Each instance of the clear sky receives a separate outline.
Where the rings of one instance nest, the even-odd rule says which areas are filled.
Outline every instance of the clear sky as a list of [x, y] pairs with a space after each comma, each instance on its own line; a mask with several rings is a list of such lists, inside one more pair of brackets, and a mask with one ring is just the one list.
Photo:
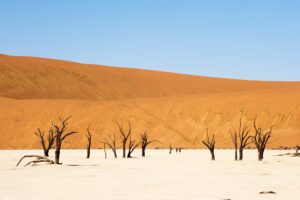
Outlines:
[[56, 58], [89, 63], [104, 64], [118, 66], [125, 66], [208, 76], [263, 80], [300, 80], [300, 0], [253, 0], [249, 1], [237, 0], [159, 0], [65, 0], [0, 0], [0, 54], [21, 55]]

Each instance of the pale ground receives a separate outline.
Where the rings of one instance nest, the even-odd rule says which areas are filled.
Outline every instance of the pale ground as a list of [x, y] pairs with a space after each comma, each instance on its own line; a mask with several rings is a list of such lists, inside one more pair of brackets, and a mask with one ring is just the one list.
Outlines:
[[[266, 199], [299, 200], [300, 194], [300, 169], [300, 157], [274, 156], [281, 153], [285, 153], [290, 151], [283, 151], [267, 150], [265, 154], [265, 161], [259, 163], [256, 159], [256, 151], [248, 149], [245, 153], [245, 160], [240, 162], [233, 161], [233, 150], [216, 150], [216, 162], [209, 161], [209, 152], [205, 150], [185, 150], [180, 154], [169, 155], [167, 150], [148, 150], [146, 158], [119, 159], [113, 159], [109, 153], [109, 159], [105, 160], [102, 150], [92, 150], [91, 159], [86, 159], [84, 150], [64, 150], [61, 156], [62, 166], [48, 165], [32, 167], [15, 167], [19, 158], [26, 154], [40, 154], [42, 151], [30, 150], [1, 150], [0, 155], [0, 199], [102, 199], [140, 199], [144, 200], [149, 199], [227, 199], [237, 200], [248, 199], [254, 200], [259, 199]], [[260, 191], [276, 191], [277, 194], [258, 194]], [[141, 150], [136, 150], [135, 155], [139, 155]]]

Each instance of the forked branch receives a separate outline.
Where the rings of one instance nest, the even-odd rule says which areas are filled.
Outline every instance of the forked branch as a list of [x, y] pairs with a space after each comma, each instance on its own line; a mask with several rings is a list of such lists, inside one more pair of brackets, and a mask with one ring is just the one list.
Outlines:
[[116, 121], [114, 121], [118, 128], [120, 133], [120, 136], [122, 144], [123, 155], [122, 155], [124, 159], [126, 156], [126, 146], [129, 136], [130, 138], [131, 132], [131, 124], [129, 120], [128, 123], [128, 129], [126, 130], [124, 129], [123, 124]]
[[148, 140], [148, 135], [146, 129], [145, 129], [144, 133], [140, 134], [141, 141], [140, 139], [140, 141], [142, 149], [142, 157], [145, 157], [146, 154], [145, 153], [147, 147], [150, 143], [157, 142], [161, 142], [157, 140]]
[[201, 142], [209, 149], [209, 150], [211, 154], [211, 160], [215, 160], [215, 156], [214, 152], [215, 146], [215, 136], [213, 132], [212, 137], [209, 136], [208, 128], [207, 130], [206, 139]]
[[128, 151], [127, 158], [132, 158], [131, 154], [132, 154], [135, 149], [137, 148], [140, 143], [141, 142], [136, 143], [136, 141], [131, 139], [131, 136], [129, 139]]
[[255, 118], [254, 123], [255, 134], [252, 138], [253, 141], [258, 151], [258, 159], [259, 161], [263, 160], [264, 156], [264, 152], [267, 144], [271, 136], [273, 127], [270, 128], [269, 131], [264, 132], [262, 129], [257, 127], [256, 123], [256, 119]]

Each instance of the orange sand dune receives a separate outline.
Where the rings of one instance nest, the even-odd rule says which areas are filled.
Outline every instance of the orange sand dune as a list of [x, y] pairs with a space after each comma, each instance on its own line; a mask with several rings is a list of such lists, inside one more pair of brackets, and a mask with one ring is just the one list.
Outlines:
[[39, 127], [45, 129], [59, 116], [67, 116], [72, 115], [70, 122], [71, 128], [80, 132], [68, 141], [64, 147], [73, 148], [85, 148], [85, 130], [89, 122], [94, 132], [94, 147], [101, 147], [95, 140], [101, 140], [109, 134], [118, 133], [112, 120], [131, 120], [133, 127], [133, 136], [137, 138], [145, 128], [149, 131], [150, 136], [161, 141], [153, 146], [167, 147], [171, 142], [173, 146], [179, 146], [195, 148], [203, 146], [199, 143], [205, 134], [205, 128], [216, 133], [218, 147], [231, 147], [229, 128], [236, 125], [242, 111], [249, 121], [257, 116], [259, 125], [265, 128], [274, 125], [274, 135], [271, 141], [270, 147], [287, 146], [293, 146], [300, 143], [300, 82], [267, 82], [221, 79], [145, 70], [111, 67], [96, 65], [89, 65], [49, 59], [0, 55], [0, 148], [4, 149], [15, 148], [39, 148], [38, 140], [32, 132]]

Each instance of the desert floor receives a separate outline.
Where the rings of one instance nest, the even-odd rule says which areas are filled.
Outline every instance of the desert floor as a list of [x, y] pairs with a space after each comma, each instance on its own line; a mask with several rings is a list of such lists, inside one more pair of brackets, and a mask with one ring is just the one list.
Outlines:
[[[85, 158], [85, 150], [64, 150], [61, 155], [62, 166], [48, 165], [29, 167], [14, 167], [19, 159], [26, 154], [40, 154], [43, 152], [36, 150], [1, 150], [0, 155], [0, 199], [128, 199], [229, 199], [233, 200], [252, 199], [273, 199], [298, 200], [300, 196], [300, 184], [299, 180], [300, 174], [300, 157], [275, 156], [289, 151], [266, 150], [265, 159], [262, 163], [256, 160], [256, 150], [245, 150], [245, 161], [233, 161], [233, 150], [216, 150], [216, 161], [210, 161], [208, 150], [185, 150], [180, 154], [169, 155], [167, 150], [148, 150], [146, 159], [140, 157], [129, 159], [114, 159], [109, 151], [108, 159], [104, 159], [104, 153], [100, 150], [92, 150], [90, 159]], [[273, 191], [277, 194], [258, 194], [262, 191]], [[134, 152], [136, 156], [140, 154], [139, 149]]]

